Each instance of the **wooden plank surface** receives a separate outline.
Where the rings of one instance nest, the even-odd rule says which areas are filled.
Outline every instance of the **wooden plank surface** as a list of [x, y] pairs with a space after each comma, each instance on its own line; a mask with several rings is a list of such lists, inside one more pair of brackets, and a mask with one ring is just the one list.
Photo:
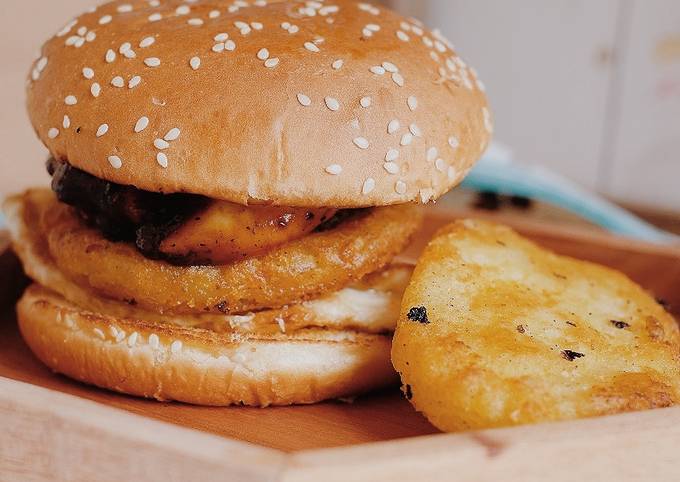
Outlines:
[[[259, 409], [240, 407], [224, 408], [196, 407], [175, 403], [161, 403], [133, 398], [92, 388], [51, 373], [32, 356], [19, 337], [13, 317], [10, 312], [0, 319], [0, 376], [75, 395], [150, 418], [228, 438], [246, 441], [289, 452], [409, 438], [415, 436], [432, 434], [437, 431], [430, 425], [405, 402], [396, 389], [360, 398], [353, 403], [329, 402], [312, 406]], [[561, 228], [536, 225], [520, 219], [508, 219], [525, 233], [547, 246], [560, 252], [595, 261], [621, 269], [657, 295], [665, 298], [675, 309], [680, 308], [680, 292], [677, 288], [680, 277], [680, 252], [678, 248], [649, 246], [590, 232], [571, 229], [565, 232]], [[421, 249], [436, 229], [451, 218], [451, 214], [432, 213], [407, 256], [413, 257]], [[457, 213], [462, 216], [471, 213]]]
[[110, 481], [114, 482], [143, 480], [184, 481], [219, 480], [241, 482], [277, 480], [286, 457], [280, 452], [158, 422], [149, 418], [135, 415], [86, 400], [0, 377], [0, 424], [2, 431], [0, 438], [0, 481]]
[[680, 443], [680, 407], [591, 419], [457, 434], [440, 435], [360, 446], [303, 452], [291, 455], [282, 482], [334, 482], [357, 481], [392, 482], [396, 481], [537, 482], [611, 481], [624, 482], [680, 481], [680, 465], [677, 460], [677, 448]]

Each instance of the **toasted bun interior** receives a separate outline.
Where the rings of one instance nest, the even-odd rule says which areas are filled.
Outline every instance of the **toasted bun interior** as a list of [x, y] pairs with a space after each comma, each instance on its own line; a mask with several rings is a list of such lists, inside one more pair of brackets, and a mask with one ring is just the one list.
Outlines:
[[301, 329], [292, 334], [224, 333], [193, 327], [184, 327], [166, 323], [113, 317], [105, 314], [86, 311], [53, 292], [38, 285], [31, 285], [17, 305], [21, 333], [35, 355], [53, 370], [81, 381], [124, 393], [163, 400], [175, 400], [194, 404], [219, 406], [235, 404], [258, 406], [300, 404], [356, 394], [395, 382], [397, 377], [390, 363], [390, 337], [347, 330]]

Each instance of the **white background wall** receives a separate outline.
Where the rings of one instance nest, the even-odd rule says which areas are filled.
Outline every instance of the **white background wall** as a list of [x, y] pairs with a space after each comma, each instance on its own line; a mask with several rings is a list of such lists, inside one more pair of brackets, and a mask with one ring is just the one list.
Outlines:
[[431, 26], [437, 26], [451, 39], [465, 59], [477, 67], [487, 86], [496, 119], [496, 138], [512, 145], [517, 158], [524, 162], [545, 165], [585, 185], [622, 200], [680, 210], [680, 0], [435, 0], [423, 1], [393, 0], [391, 4], [405, 12], [420, 16]]

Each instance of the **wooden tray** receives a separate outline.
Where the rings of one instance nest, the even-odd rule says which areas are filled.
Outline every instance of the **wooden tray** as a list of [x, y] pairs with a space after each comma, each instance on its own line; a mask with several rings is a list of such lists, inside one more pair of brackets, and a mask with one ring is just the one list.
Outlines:
[[[680, 407], [585, 420], [456, 434], [440, 434], [401, 397], [397, 388], [357, 399], [354, 403], [329, 402], [311, 406], [258, 409], [240, 407], [210, 408], [142, 400], [92, 388], [51, 373], [32, 356], [18, 334], [11, 307], [0, 320], [0, 480], [230, 480], [245, 481], [424, 480], [532, 480], [569, 481], [584, 478], [627, 480], [677, 480], [680, 476], [680, 462], [675, 460], [680, 439]], [[593, 232], [529, 224], [518, 219], [505, 219], [522, 232], [553, 250], [618, 268], [676, 308], [680, 308], [680, 248], [645, 245]], [[21, 284], [14, 259], [7, 253], [0, 258], [0, 301]], [[416, 256], [436, 228], [453, 218], [454, 214], [434, 211], [407, 256]]]

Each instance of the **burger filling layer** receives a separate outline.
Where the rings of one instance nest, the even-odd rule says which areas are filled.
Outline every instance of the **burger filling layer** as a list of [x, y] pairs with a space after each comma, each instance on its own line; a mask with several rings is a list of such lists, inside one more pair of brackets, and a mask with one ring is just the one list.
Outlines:
[[337, 210], [329, 208], [314, 209], [256, 205], [244, 206], [191, 194], [177, 193], [171, 194], [155, 193], [113, 183], [95, 177], [66, 163], [50, 160], [47, 169], [53, 177], [51, 186], [60, 201], [74, 206], [89, 224], [95, 227], [109, 240], [133, 242], [142, 254], [151, 259], [163, 259], [180, 265], [223, 264], [262, 253], [282, 244], [301, 238], [310, 233], [338, 221]]

